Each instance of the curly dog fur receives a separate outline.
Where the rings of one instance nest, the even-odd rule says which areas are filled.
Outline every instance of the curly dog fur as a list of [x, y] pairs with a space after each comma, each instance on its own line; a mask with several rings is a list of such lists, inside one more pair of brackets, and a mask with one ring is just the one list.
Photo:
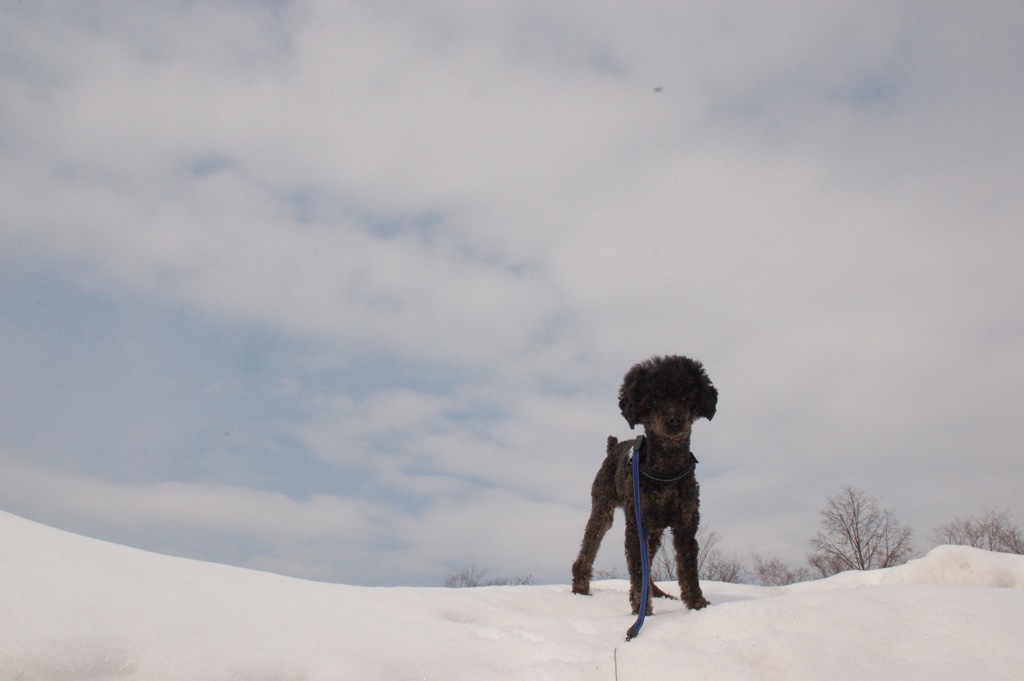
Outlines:
[[[644, 427], [646, 439], [642, 462], [647, 472], [659, 478], [672, 478], [696, 462], [690, 450], [692, 422], [702, 417], [711, 420], [716, 412], [718, 394], [700, 362], [681, 356], [653, 357], [633, 366], [625, 376], [619, 394], [619, 407], [631, 430], [639, 423]], [[594, 561], [603, 538], [613, 522], [615, 508], [623, 508], [626, 519], [625, 551], [630, 580], [630, 599], [633, 615], [639, 612], [642, 573], [639, 541], [637, 536], [630, 455], [635, 439], [621, 442], [609, 436], [606, 457], [594, 480], [592, 488], [592, 508], [578, 557], [572, 566], [574, 594], [589, 594]], [[640, 481], [642, 516], [649, 560], [653, 560], [666, 529], [672, 529], [681, 597], [690, 609], [700, 609], [709, 604], [702, 594], [698, 579], [696, 534], [699, 522], [699, 486], [692, 472], [673, 482], [660, 482], [645, 476]], [[673, 598], [652, 584], [651, 595]], [[649, 600], [646, 614], [654, 614]]]

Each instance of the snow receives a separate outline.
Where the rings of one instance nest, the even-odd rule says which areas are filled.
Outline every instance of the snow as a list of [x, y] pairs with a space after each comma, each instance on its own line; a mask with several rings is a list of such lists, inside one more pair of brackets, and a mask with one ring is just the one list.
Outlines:
[[648, 618], [638, 639], [625, 644], [623, 635], [634, 619], [629, 613], [624, 581], [595, 582], [593, 597], [573, 596], [566, 585], [475, 588], [378, 588], [319, 583], [227, 566], [153, 554], [63, 532], [0, 511], [0, 680], [31, 681], [147, 679], [287, 681], [361, 679], [559, 679], [616, 679], [640, 679], [791, 680], [924, 679], [931, 681], [1021, 679], [1024, 665], [1024, 557], [945, 545], [899, 568], [839, 575], [830, 579], [773, 589], [708, 582], [703, 585], [713, 607], [690, 613], [676, 601], [655, 601], [656, 616]]

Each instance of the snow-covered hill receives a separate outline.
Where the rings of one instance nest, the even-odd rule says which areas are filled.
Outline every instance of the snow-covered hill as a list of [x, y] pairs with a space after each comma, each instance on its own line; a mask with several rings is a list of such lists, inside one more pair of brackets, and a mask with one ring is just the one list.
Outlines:
[[658, 601], [639, 638], [627, 644], [622, 639], [631, 622], [623, 581], [597, 582], [593, 597], [572, 596], [567, 586], [494, 587], [473, 589], [373, 588], [317, 583], [226, 566], [158, 555], [77, 536], [0, 512], [0, 677], [3, 681], [125, 679], [253, 680], [496, 679], [616, 679], [637, 679], [793, 680], [914, 679], [941, 681], [1024, 679], [1024, 558], [960, 547], [941, 547], [906, 566], [774, 589], [706, 582], [703, 587], [714, 607], [690, 613], [676, 602]]

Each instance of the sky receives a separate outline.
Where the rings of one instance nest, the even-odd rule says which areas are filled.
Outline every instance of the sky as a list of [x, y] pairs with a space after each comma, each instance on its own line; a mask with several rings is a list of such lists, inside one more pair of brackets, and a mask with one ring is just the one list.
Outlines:
[[[861, 488], [915, 529], [915, 544], [924, 551], [936, 525], [994, 508], [1023, 523], [1024, 260], [1024, 5], [1012, 2], [564, 2], [493, 1], [32, 3], [0, 2], [0, 509], [55, 526], [147, 550], [356, 585], [438, 585], [463, 566], [565, 584], [589, 513], [589, 490], [609, 435], [634, 436], [617, 409], [617, 389], [630, 366], [653, 355], [680, 354], [701, 360], [720, 394], [717, 415], [693, 428], [704, 527], [721, 536], [720, 550], [803, 563], [827, 497], [849, 485]], [[623, 567], [621, 515], [596, 561], [599, 569]]]

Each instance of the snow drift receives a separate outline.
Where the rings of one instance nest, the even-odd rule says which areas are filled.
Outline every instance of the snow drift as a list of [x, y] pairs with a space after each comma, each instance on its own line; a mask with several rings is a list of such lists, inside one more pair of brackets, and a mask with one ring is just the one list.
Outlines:
[[896, 569], [841, 574], [831, 579], [779, 588], [703, 583], [712, 608], [691, 613], [677, 602], [658, 601], [639, 638], [624, 644], [624, 632], [632, 622], [623, 581], [595, 582], [593, 597], [572, 596], [568, 586], [493, 587], [472, 589], [359, 587], [311, 582], [238, 568], [152, 554], [59, 531], [0, 512], [0, 679], [63, 681], [91, 679], [201, 680], [480, 679], [610, 679], [620, 678], [843, 680], [864, 679], [1020, 679], [1024, 669], [1024, 557], [946, 546]]

